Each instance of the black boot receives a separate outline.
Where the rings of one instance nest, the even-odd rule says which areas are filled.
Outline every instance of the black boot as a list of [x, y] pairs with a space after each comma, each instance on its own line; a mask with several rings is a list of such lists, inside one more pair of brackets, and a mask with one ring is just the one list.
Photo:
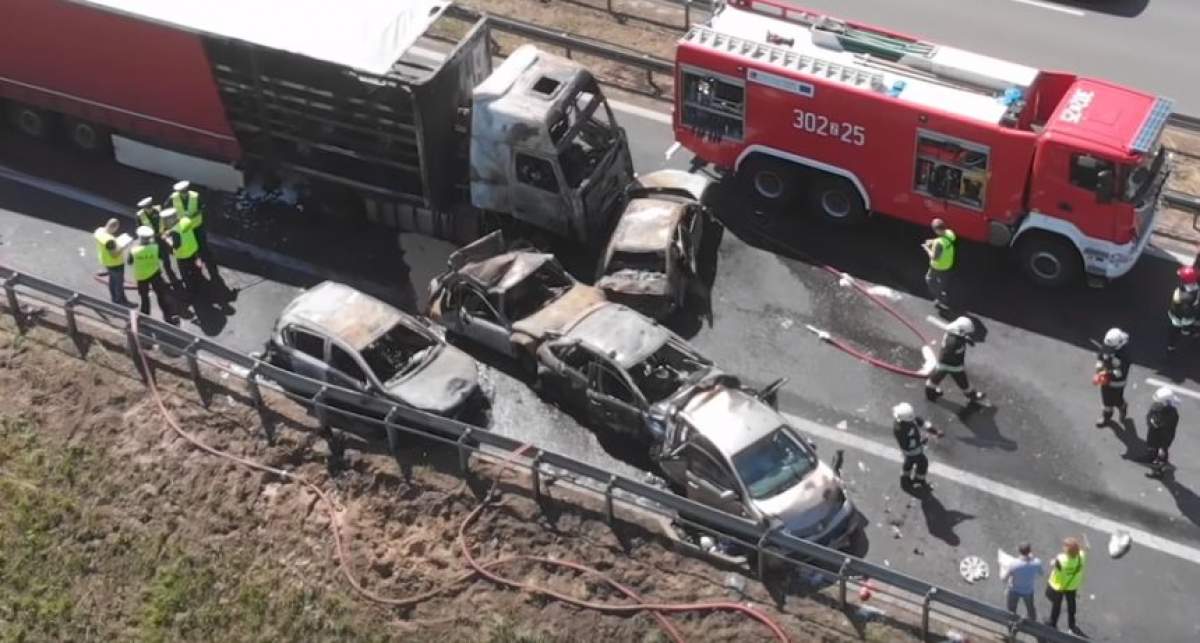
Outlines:
[[1108, 409], [1103, 410], [1100, 419], [1094, 424], [1098, 428], [1103, 428], [1109, 425], [1111, 421], [1112, 415], [1112, 411]]
[[932, 402], [937, 400], [942, 397], [943, 393], [942, 389], [939, 387], [932, 387], [927, 385], [925, 388], [925, 395], [927, 400]]

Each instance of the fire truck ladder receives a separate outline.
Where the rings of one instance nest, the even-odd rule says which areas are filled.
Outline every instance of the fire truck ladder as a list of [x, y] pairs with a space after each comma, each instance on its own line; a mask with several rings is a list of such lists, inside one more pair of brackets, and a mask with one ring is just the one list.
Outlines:
[[879, 72], [874, 72], [824, 59], [795, 52], [785, 48], [721, 33], [707, 27], [696, 25], [685, 36], [686, 41], [715, 50], [741, 55], [752, 59], [770, 63], [812, 75], [824, 77], [855, 86], [879, 89], [884, 88], [884, 75]]

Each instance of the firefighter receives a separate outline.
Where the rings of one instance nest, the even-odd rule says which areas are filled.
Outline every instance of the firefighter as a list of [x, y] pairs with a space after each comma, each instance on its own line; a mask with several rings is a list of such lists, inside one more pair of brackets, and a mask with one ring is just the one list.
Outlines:
[[199, 255], [199, 246], [195, 231], [195, 221], [188, 217], [181, 217], [175, 209], [168, 208], [163, 210], [161, 215], [167, 241], [171, 245], [173, 254], [178, 264], [184, 286], [189, 295], [194, 297], [202, 292], [205, 282], [197, 262]]
[[1168, 316], [1170, 323], [1167, 352], [1175, 351], [1179, 340], [1182, 335], [1190, 335], [1200, 313], [1200, 286], [1196, 269], [1190, 266], [1185, 266], [1178, 269], [1177, 273], [1179, 284], [1174, 291], [1168, 310]]
[[161, 222], [161, 207], [155, 204], [152, 197], [146, 196], [137, 203], [138, 208], [136, 215], [139, 225], [149, 227], [155, 232], [162, 260], [162, 269], [173, 290], [178, 294], [183, 294], [183, 288], [180, 280], [172, 266], [170, 247], [163, 235], [165, 231]]
[[1150, 462], [1151, 470], [1144, 475], [1150, 478], [1162, 478], [1171, 465], [1169, 461], [1169, 450], [1175, 437], [1179, 416], [1176, 404], [1177, 399], [1172, 389], [1160, 386], [1153, 395], [1153, 402], [1147, 414], [1147, 447], [1150, 451]]
[[1126, 348], [1129, 340], [1129, 335], [1119, 328], [1113, 327], [1106, 332], [1101, 349], [1097, 355], [1096, 374], [1093, 381], [1101, 390], [1102, 413], [1095, 425], [1099, 428], [1107, 426], [1111, 420], [1114, 409], [1119, 413], [1119, 418], [1122, 422], [1126, 419], [1127, 407], [1124, 397], [1124, 390], [1128, 376], [1130, 364]]
[[980, 404], [985, 398], [985, 394], [971, 387], [965, 368], [965, 358], [967, 347], [974, 344], [972, 337], [975, 327], [971, 319], [965, 316], [960, 316], [946, 326], [937, 363], [925, 384], [925, 396], [930, 401], [937, 401], [944, 393], [938, 384], [949, 375], [963, 392], [970, 404]]
[[947, 312], [950, 308], [951, 278], [956, 262], [956, 234], [948, 228], [942, 219], [936, 217], [931, 224], [935, 237], [925, 241], [923, 247], [929, 258], [929, 265], [926, 277], [926, 283], [938, 309]]
[[916, 416], [911, 404], [902, 402], [893, 407], [894, 426], [893, 430], [894, 436], [904, 456], [902, 466], [901, 487], [915, 486], [930, 489], [926, 476], [929, 464], [928, 459], [924, 452], [924, 447], [928, 442], [928, 437], [922, 435], [922, 428], [934, 436], [941, 435], [928, 421]]
[[190, 182], [186, 180], [179, 180], [173, 187], [173, 191], [168, 199], [167, 206], [173, 208], [183, 217], [189, 218], [193, 221], [195, 235], [199, 250], [199, 255], [211, 281], [224, 291], [224, 282], [220, 274], [219, 269], [207, 240], [204, 212], [197, 192], [191, 189]]
[[173, 303], [166, 285], [161, 275], [162, 258], [154, 231], [150, 226], [140, 226], [137, 230], [137, 239], [130, 253], [129, 262], [133, 267], [134, 274], [140, 299], [140, 312], [145, 315], [151, 315], [150, 295], [152, 290], [157, 299], [165, 321], [175, 325], [179, 325], [179, 318], [175, 315]]
[[122, 250], [118, 245], [116, 236], [119, 232], [120, 224], [116, 218], [110, 218], [105, 225], [96, 229], [93, 234], [97, 247], [97, 254], [99, 262], [107, 273], [107, 283], [111, 302], [116, 304], [130, 307], [134, 306], [126, 296], [124, 290], [124, 270], [125, 260], [122, 254]]

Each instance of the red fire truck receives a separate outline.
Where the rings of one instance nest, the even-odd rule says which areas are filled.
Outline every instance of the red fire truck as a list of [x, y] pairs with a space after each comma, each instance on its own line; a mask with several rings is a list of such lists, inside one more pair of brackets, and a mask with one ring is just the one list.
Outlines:
[[963, 238], [1014, 248], [1023, 270], [1037, 283], [1060, 286], [1082, 275], [1109, 280], [1128, 272], [1147, 244], [1171, 162], [1159, 139], [1171, 109], [1171, 101], [1100, 80], [1033, 68], [831, 17], [771, 0], [734, 0], [718, 9], [707, 23], [694, 26], [678, 44], [674, 128], [677, 141], [700, 159], [737, 175], [760, 201], [779, 206], [800, 203], [835, 223], [858, 223], [872, 211], [923, 225], [941, 217]]

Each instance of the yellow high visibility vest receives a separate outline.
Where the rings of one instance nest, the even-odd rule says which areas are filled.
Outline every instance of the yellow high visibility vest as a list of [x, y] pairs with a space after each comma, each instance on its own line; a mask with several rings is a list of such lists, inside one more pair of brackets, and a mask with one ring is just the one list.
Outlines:
[[180, 215], [192, 218], [196, 227], [203, 225], [203, 212], [200, 205], [199, 197], [197, 192], [189, 190], [185, 195], [174, 193], [171, 198], [172, 206]]
[[111, 234], [103, 226], [94, 231], [94, 238], [96, 242], [99, 262], [103, 267], [110, 268], [122, 267], [124, 264], [123, 259], [119, 251], [110, 252], [106, 246], [110, 241], [115, 244], [116, 238]]
[[941, 247], [941, 252], [937, 259], [931, 259], [930, 265], [934, 270], [943, 271], [949, 270], [954, 267], [955, 257], [955, 252], [956, 236], [953, 231], [947, 230], [935, 240], [935, 244]]
[[1064, 553], [1060, 553], [1057, 557], [1058, 567], [1053, 567], [1049, 579], [1049, 586], [1058, 592], [1069, 591], [1076, 591], [1082, 585], [1086, 560], [1086, 552], [1081, 550], [1078, 556], [1073, 558], [1069, 557]]

